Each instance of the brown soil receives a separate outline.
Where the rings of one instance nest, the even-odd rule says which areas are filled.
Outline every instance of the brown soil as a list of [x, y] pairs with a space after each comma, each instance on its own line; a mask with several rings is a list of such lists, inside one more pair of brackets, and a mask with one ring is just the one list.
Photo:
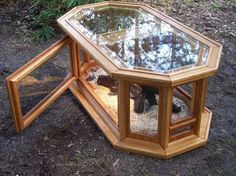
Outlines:
[[120, 151], [113, 149], [102, 133], [93, 122], [74, 98], [69, 91], [63, 95], [51, 106], [28, 128], [19, 134], [16, 134], [12, 120], [12, 116], [6, 89], [5, 78], [12, 72], [24, 64], [29, 60], [56, 41], [60, 36], [50, 41], [39, 44], [31, 41], [27, 34], [30, 34], [28, 16], [31, 5], [28, 1], [13, 0], [9, 1], [2, 0], [0, 4], [0, 119], [0, 175], [118, 175], [122, 176], [127, 175], [219, 175], [236, 175], [236, 108], [235, 104], [236, 100], [236, 14], [235, 0], [231, 0], [234, 5], [228, 3], [231, 1], [217, 1], [223, 5], [219, 6], [215, 1], [191, 0], [184, 0], [170, 1], [169, 5], [163, 5], [163, 3], [153, 3], [151, 4], [159, 9], [166, 11], [167, 14], [202, 33], [222, 43], [224, 46], [222, 57], [218, 74], [209, 80], [209, 88], [206, 105], [213, 111], [213, 118], [209, 138], [207, 145], [199, 149], [184, 154], [168, 160], [161, 160]]

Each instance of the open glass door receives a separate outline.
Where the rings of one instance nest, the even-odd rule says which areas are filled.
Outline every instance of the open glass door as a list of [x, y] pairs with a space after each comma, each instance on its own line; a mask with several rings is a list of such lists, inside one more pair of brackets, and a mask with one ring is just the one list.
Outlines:
[[7, 84], [8, 90], [13, 112], [14, 122], [16, 127], [16, 131], [19, 132], [28, 126], [37, 117], [65, 91], [69, 87], [71, 83], [77, 79], [77, 56], [76, 43], [68, 37], [65, 37], [57, 42], [37, 56], [31, 60], [26, 64], [7, 78]]

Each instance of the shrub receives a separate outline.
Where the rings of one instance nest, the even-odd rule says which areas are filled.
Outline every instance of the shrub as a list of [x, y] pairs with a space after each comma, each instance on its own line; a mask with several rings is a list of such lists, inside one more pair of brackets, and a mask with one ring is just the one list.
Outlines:
[[79, 5], [104, 1], [102, 0], [33, 0], [34, 6], [36, 6], [38, 10], [39, 8], [38, 13], [34, 14], [33, 20], [33, 24], [36, 29], [37, 27], [37, 29], [33, 34], [33, 39], [41, 42], [49, 39], [55, 36], [56, 34], [55, 29], [56, 25], [56, 19], [67, 11], [74, 7]]

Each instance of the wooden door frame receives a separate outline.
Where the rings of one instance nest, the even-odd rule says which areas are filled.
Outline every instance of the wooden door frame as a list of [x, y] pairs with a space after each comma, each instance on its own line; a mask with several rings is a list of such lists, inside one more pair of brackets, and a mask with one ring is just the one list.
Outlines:
[[[78, 55], [77, 51], [76, 44], [70, 37], [67, 36], [57, 42], [37, 56], [31, 60], [8, 77], [7, 77], [6, 81], [10, 100], [12, 106], [13, 118], [15, 125], [17, 133], [21, 132], [24, 129], [31, 124], [33, 120], [34, 120], [50, 105], [66, 90], [67, 90], [73, 81], [77, 80], [78, 76], [78, 58], [77, 60]], [[42, 65], [49, 60], [54, 56], [66, 46], [69, 46], [70, 50], [71, 73], [70, 73], [65, 77], [64, 81], [60, 84], [45, 97], [34, 107], [30, 110], [27, 114], [23, 115], [21, 107], [20, 98], [20, 94], [18, 89], [18, 85], [19, 81], [26, 77], [30, 73]]]

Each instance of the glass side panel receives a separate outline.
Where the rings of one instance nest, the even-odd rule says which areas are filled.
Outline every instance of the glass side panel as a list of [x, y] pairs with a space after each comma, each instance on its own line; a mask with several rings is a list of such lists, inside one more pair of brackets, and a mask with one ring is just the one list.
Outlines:
[[180, 127], [171, 131], [170, 133], [171, 137], [173, 137], [174, 139], [174, 137], [179, 135], [182, 134], [182, 135], [188, 132], [194, 131], [193, 130], [193, 125], [185, 125], [187, 126]]
[[209, 47], [196, 40], [188, 35], [165, 22], [140, 8], [124, 8], [109, 6], [104, 7], [84, 9], [68, 19], [68, 23], [74, 27], [78, 31], [87, 37], [105, 53], [107, 54], [112, 61], [121, 67], [131, 69], [145, 70], [162, 73], [166, 73], [186, 68], [199, 66], [205, 64], [208, 56]]
[[44, 98], [49, 94], [61, 83], [62, 83], [66, 76], [71, 72], [70, 61], [69, 47], [65, 47], [58, 53], [53, 57], [42, 65], [36, 69], [20, 81], [18, 85], [20, 97], [20, 102], [22, 107], [22, 111], [23, 115], [25, 115]]
[[142, 135], [140, 136], [156, 137], [158, 133], [159, 105], [159, 90], [158, 88], [150, 87], [143, 85], [135, 83], [130, 84], [130, 132], [133, 134]]
[[[193, 113], [193, 109], [194, 101], [192, 98], [192, 84], [190, 83], [175, 88], [173, 94], [174, 94], [173, 98], [172, 107], [172, 114], [171, 123], [173, 124], [192, 118]], [[185, 94], [189, 94], [189, 96], [187, 95]]]
[[83, 50], [82, 49], [78, 49], [79, 51], [79, 58], [80, 60], [79, 61], [80, 65], [83, 65], [85, 61], [84, 55], [85, 55]]
[[90, 66], [82, 76], [82, 79], [86, 81], [86, 82], [95, 94], [100, 101], [105, 107], [105, 109], [109, 114], [115, 124], [118, 125], [118, 95], [117, 97], [118, 91], [118, 81], [112, 78], [100, 67], [95, 65], [96, 66]]
[[172, 112], [170, 127], [170, 137], [171, 141], [175, 140], [194, 134], [195, 125], [197, 120], [196, 121], [196, 116], [194, 115], [195, 107], [195, 97], [196, 89], [196, 85], [193, 81], [193, 83], [184, 84], [179, 86], [174, 89], [173, 90]]

